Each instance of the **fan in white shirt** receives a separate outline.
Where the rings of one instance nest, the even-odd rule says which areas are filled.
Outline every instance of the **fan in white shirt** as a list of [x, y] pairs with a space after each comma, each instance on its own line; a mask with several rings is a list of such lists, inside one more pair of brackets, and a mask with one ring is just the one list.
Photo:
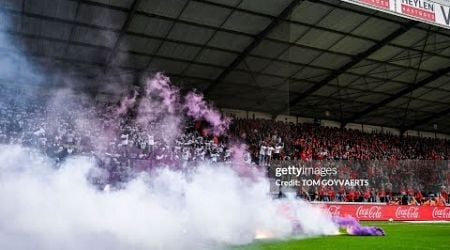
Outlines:
[[263, 166], [265, 165], [266, 157], [267, 146], [263, 143], [260, 148], [259, 157], [259, 165]]
[[273, 159], [276, 160], [280, 160], [281, 158], [281, 151], [284, 147], [284, 145], [282, 144], [277, 144], [275, 147], [273, 154]]
[[276, 149], [271, 145], [270, 145], [268, 146], [267, 147], [266, 160], [266, 164], [269, 165], [270, 165], [271, 158], [272, 156], [272, 152]]

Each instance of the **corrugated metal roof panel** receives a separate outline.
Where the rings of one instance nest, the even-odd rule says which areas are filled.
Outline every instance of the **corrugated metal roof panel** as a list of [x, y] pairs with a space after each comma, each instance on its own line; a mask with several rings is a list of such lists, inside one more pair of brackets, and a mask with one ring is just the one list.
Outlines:
[[224, 8], [202, 3], [191, 1], [180, 17], [181, 20], [185, 20], [194, 22], [202, 24], [206, 24], [219, 27], [225, 20], [231, 12], [231, 10]]
[[204, 49], [199, 55], [196, 61], [210, 64], [224, 66], [228, 66], [237, 56], [237, 54], [230, 53], [217, 50], [209, 49]]
[[72, 26], [68, 24], [50, 21], [29, 17], [24, 17], [21, 27], [21, 31], [27, 34], [38, 35], [46, 37], [58, 38], [59, 39], [68, 40], [70, 35], [70, 31]]
[[146, 38], [130, 35], [126, 35], [122, 41], [120, 45], [120, 49], [123, 50], [127, 50], [149, 54], [152, 54], [156, 52], [156, 51], [159, 47], [161, 43], [161, 41], [156, 39], [152, 39]]
[[211, 37], [214, 33], [214, 30], [181, 23], [176, 23], [175, 25], [168, 36], [169, 38], [181, 41], [185, 41], [200, 44], [205, 44]]
[[160, 55], [167, 57], [176, 58], [187, 60], [193, 60], [196, 54], [200, 51], [199, 47], [190, 46], [171, 42], [165, 42], [161, 47], [158, 52], [157, 54]]
[[186, 70], [185, 74], [188, 76], [198, 77], [210, 79], [215, 79], [222, 71], [223, 70], [215, 67], [210, 67], [208, 66], [198, 65], [193, 64], [189, 66], [188, 70]]
[[295, 74], [300, 68], [301, 67], [292, 64], [279, 62], [272, 62], [264, 71], [264, 73], [266, 73], [280, 76], [285, 77], [289, 77]]
[[169, 31], [173, 24], [173, 22], [156, 18], [151, 18], [139, 15], [135, 16], [134, 16], [130, 23], [129, 30], [138, 33], [160, 37], [165, 37]]
[[275, 16], [279, 15], [292, 1], [293, 0], [266, 0], [264, 4], [263, 3], [262, 5], [260, 0], [243, 0], [243, 1], [239, 6], [239, 8], [241, 8], [257, 12]]
[[259, 55], [271, 58], [278, 58], [287, 48], [288, 50], [289, 45], [277, 42], [275, 42], [267, 40], [264, 40], [250, 53], [254, 55]]
[[335, 9], [327, 15], [322, 19], [320, 21], [317, 25], [320, 26], [343, 32], [350, 32], [362, 23], [368, 17], [357, 13], [339, 9]]
[[99, 25], [105, 27], [113, 28], [114, 29], [118, 29], [122, 28], [122, 27], [125, 22], [127, 15], [126, 13], [121, 11], [95, 6], [91, 6], [83, 3], [80, 7], [77, 18], [77, 20], [83, 23]]
[[114, 6], [122, 7], [126, 8], [130, 8], [134, 0], [90, 0], [92, 1]]
[[254, 72], [258, 72], [262, 70], [266, 67], [268, 66], [268, 65], [271, 61], [267, 59], [259, 58], [251, 56], [249, 56], [245, 58], [237, 68], [245, 70]]
[[176, 18], [180, 13], [183, 8], [187, 2], [186, 0], [153, 0], [151, 1], [141, 1], [141, 3], [138, 7], [138, 10], [146, 12], [160, 15], [170, 17]]
[[225, 28], [233, 30], [247, 33], [252, 34], [256, 34], [260, 32], [266, 28], [270, 23], [271, 19], [243, 12], [235, 11], [227, 20], [223, 26]]
[[309, 46], [312, 47], [322, 49], [327, 49], [329, 48], [339, 40], [343, 38], [344, 36], [342, 35], [330, 32], [318, 30], [319, 29], [313, 29], [308, 32], [300, 39], [296, 42], [296, 43]]
[[27, 12], [53, 17], [69, 20], [74, 20], [77, 6], [77, 2], [64, 0], [41, 0], [37, 1], [25, 1], [24, 10]]
[[295, 8], [290, 17], [291, 20], [296, 20], [307, 23], [312, 24], [318, 23], [321, 20], [329, 13], [333, 10], [329, 7], [324, 5], [312, 3], [314, 2], [305, 1], [303, 3], [296, 8]]
[[128, 67], [131, 67], [139, 69], [144, 69], [147, 65], [150, 59], [150, 57], [146, 56], [134, 55], [126, 53], [120, 52], [119, 52], [113, 60], [112, 65]]
[[149, 70], [153, 70], [160, 71], [172, 74], [179, 74], [184, 71], [184, 69], [189, 65], [186, 63], [177, 61], [169, 60], [158, 58], [154, 58], [151, 63], [149, 67]]
[[229, 32], [217, 31], [211, 40], [208, 44], [208, 45], [216, 47], [221, 48], [227, 49], [239, 52], [244, 50], [252, 41], [252, 38], [246, 36], [230, 33]]
[[116, 42], [118, 38], [118, 33], [113, 32], [109, 31], [96, 29], [85, 27], [76, 26], [73, 31], [72, 38], [71, 37], [72, 40], [86, 43], [94, 45], [98, 45], [112, 48]]
[[286, 22], [280, 22], [280, 24], [269, 33], [267, 37], [283, 41], [292, 42], [294, 42], [298, 40], [300, 36], [307, 32], [310, 28], [308, 27], [292, 23]]

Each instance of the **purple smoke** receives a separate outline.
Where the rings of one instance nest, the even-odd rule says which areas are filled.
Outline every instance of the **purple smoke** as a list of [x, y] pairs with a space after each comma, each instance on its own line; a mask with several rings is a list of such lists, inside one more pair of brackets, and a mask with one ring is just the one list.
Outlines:
[[156, 94], [161, 98], [161, 103], [163, 107], [167, 108], [167, 111], [171, 114], [175, 113], [177, 110], [176, 104], [178, 103], [179, 92], [177, 88], [171, 86], [170, 78], [159, 72], [152, 77], [147, 81], [146, 91], [146, 95], [148, 96]]
[[355, 218], [348, 216], [347, 217], [335, 216], [334, 218], [333, 216], [333, 221], [338, 225], [343, 228], [346, 228], [348, 235], [367, 236], [382, 236], [386, 235], [383, 229], [378, 227], [362, 226]]
[[232, 153], [231, 160], [232, 164], [231, 166], [236, 172], [240, 177], [248, 178], [249, 180], [254, 181], [258, 180], [258, 178], [265, 176], [265, 172], [264, 168], [256, 168], [251, 162], [251, 156], [248, 150], [248, 146], [245, 144], [231, 144], [230, 148]]
[[219, 136], [224, 134], [227, 130], [230, 124], [230, 119], [223, 117], [220, 113], [204, 100], [203, 95], [191, 92], [186, 95], [185, 100], [184, 106], [187, 111], [187, 115], [192, 117], [195, 119], [203, 119], [209, 123], [213, 126], [213, 134]]
[[180, 101], [179, 89], [171, 85], [170, 78], [161, 73], [157, 73], [147, 79], [144, 90], [137, 106], [137, 116], [136, 121], [138, 125], [142, 127], [146, 134], [150, 136], [159, 136], [169, 146], [174, 144], [176, 138], [182, 133], [180, 129], [183, 118]]
[[119, 115], [126, 114], [130, 109], [134, 107], [138, 93], [135, 89], [132, 96], [127, 96], [122, 99], [120, 103], [120, 106], [117, 108], [116, 113]]

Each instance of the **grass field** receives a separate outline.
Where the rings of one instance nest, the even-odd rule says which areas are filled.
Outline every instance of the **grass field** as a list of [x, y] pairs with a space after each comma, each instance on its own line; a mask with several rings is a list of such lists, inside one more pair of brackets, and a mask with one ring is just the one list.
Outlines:
[[331, 236], [303, 239], [295, 239], [280, 241], [261, 241], [248, 245], [231, 248], [234, 250], [270, 250], [274, 249], [278, 250], [309, 249], [365, 249], [375, 250], [376, 249], [421, 249], [441, 249], [450, 250], [450, 223], [434, 224], [425, 224], [399, 223], [363, 223], [366, 225], [374, 225], [382, 227], [386, 231], [386, 236], [382, 237], [366, 236], [367, 237], [345, 235]]

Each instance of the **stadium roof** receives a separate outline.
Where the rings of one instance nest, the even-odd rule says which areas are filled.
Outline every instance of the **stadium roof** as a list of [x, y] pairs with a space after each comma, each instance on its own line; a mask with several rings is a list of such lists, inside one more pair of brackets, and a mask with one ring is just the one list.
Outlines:
[[[167, 72], [183, 88], [194, 88], [205, 92], [218, 106], [268, 112], [275, 115], [287, 114], [336, 120], [346, 123], [355, 122], [408, 129], [433, 131], [433, 123], [438, 124], [438, 132], [450, 133], [450, 30], [335, 0], [152, 0], [9, 0], [0, 2], [0, 11], [12, 21], [6, 33], [15, 39], [15, 44], [29, 57], [51, 70], [63, 68], [86, 80], [86, 85], [92, 86], [105, 81], [104, 76], [116, 70], [129, 73], [161, 70]], [[15, 53], [10, 45], [0, 44], [1, 53]]]

